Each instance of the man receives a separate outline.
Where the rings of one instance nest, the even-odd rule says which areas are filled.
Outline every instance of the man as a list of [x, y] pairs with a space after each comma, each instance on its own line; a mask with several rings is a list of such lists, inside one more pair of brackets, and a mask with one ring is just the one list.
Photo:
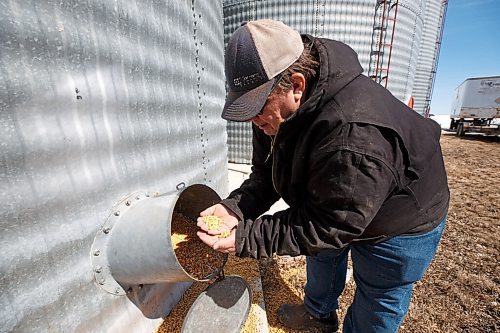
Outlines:
[[[299, 305], [282, 305], [278, 311], [278, 319], [287, 327], [299, 330], [314, 328], [326, 332], [335, 332], [338, 328], [338, 298], [344, 287], [349, 250], [352, 257], [356, 294], [344, 320], [343, 332], [396, 332], [408, 310], [414, 283], [421, 279], [435, 253], [444, 228], [449, 199], [447, 180], [439, 142], [440, 128], [436, 123], [419, 115], [398, 100], [388, 91], [365, 76], [354, 51], [344, 43], [300, 34], [279, 21], [259, 20], [246, 23], [235, 31], [226, 47], [225, 68], [229, 91], [221, 117], [233, 121], [251, 121], [253, 125], [253, 163], [251, 176], [226, 199], [202, 212], [201, 216], [213, 214], [223, 218], [226, 226], [231, 232], [228, 238], [220, 238], [217, 232], [208, 230], [202, 219], [198, 220], [199, 236], [205, 243], [222, 252], [232, 252], [241, 257], [265, 258], [274, 255], [307, 255], [307, 280], [304, 303]], [[270, 215], [261, 215], [281, 197], [291, 208]]]

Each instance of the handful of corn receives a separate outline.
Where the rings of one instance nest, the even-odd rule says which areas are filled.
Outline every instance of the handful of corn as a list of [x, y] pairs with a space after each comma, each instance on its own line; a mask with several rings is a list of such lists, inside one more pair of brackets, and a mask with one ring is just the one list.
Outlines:
[[[203, 220], [204, 222], [207, 226], [208, 230], [221, 230], [221, 227], [224, 223], [224, 221], [220, 218], [214, 215], [206, 215], [208, 216], [203, 216]], [[226, 229], [227, 230], [221, 231], [223, 232], [217, 236], [220, 238], [225, 238], [229, 236], [230, 235], [230, 231]]]

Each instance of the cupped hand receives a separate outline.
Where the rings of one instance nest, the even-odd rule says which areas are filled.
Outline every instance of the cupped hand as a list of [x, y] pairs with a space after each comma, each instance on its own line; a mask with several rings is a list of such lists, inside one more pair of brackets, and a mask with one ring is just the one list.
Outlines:
[[[235, 238], [236, 228], [238, 224], [238, 217], [230, 210], [221, 204], [216, 204], [206, 209], [200, 213], [200, 216], [197, 220], [197, 225], [201, 230], [197, 232], [198, 237], [206, 244], [216, 250], [225, 253], [234, 253], [236, 249], [235, 246]], [[218, 230], [213, 229], [209, 231], [208, 227], [203, 218], [203, 217], [212, 215], [220, 218], [223, 222]], [[228, 233], [230, 234], [226, 237], [221, 236]]]
[[233, 229], [228, 237], [224, 238], [221, 238], [217, 235], [211, 235], [203, 231], [198, 231], [197, 234], [200, 239], [206, 244], [214, 249], [214, 250], [225, 253], [230, 253], [234, 254], [236, 250], [235, 241], [235, 237], [236, 229]]
[[[238, 224], [238, 217], [231, 210], [227, 209], [224, 205], [220, 204], [216, 204], [206, 209], [200, 213], [200, 216], [197, 220], [197, 226], [206, 233], [210, 235], [218, 235], [226, 231], [230, 231], [235, 228]], [[218, 217], [223, 220], [223, 224], [220, 230], [209, 230], [206, 224], [203, 219], [204, 216], [208, 216], [213, 215]]]

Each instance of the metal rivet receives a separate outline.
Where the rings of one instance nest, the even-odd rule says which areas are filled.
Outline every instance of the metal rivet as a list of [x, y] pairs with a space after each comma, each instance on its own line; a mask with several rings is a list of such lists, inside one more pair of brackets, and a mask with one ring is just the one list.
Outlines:
[[100, 254], [100, 250], [95, 250], [93, 254], [95, 255], [93, 256], [99, 256]]
[[126, 203], [126, 206], [130, 206], [131, 204], [131, 202], [130, 201], [126, 201], [125, 205]]
[[119, 216], [120, 215], [120, 211], [118, 211], [114, 212], [115, 217], [116, 216]]
[[127, 289], [127, 293], [130, 294], [134, 291], [133, 290], [131, 286], [130, 288]]
[[139, 284], [138, 288], [139, 286], [139, 289], [141, 289], [143, 288], [143, 284]]
[[146, 197], [150, 197], [150, 195], [147, 191], [145, 194]]
[[116, 294], [119, 294], [120, 292], [120, 288], [116, 288], [115, 291]]
[[110, 232], [111, 228], [109, 227], [105, 227], [107, 228], [103, 229], [103, 231], [106, 235], [107, 234]]
[[102, 272], [102, 268], [103, 267], [99, 266], [95, 268], [95, 272], [97, 273], [101, 273]]
[[99, 284], [102, 285], [104, 285], [105, 281], [105, 279], [103, 278], [99, 280]]
[[141, 198], [140, 195], [137, 195], [136, 198], [136, 200], [139, 200]]

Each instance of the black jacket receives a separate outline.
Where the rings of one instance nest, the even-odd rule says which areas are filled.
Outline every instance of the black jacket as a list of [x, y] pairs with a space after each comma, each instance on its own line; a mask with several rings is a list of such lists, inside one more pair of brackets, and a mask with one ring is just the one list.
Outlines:
[[[447, 212], [449, 197], [446, 174], [439, 142], [441, 130], [437, 123], [418, 114], [399, 101], [387, 90], [363, 75], [356, 53], [344, 43], [326, 39], [316, 39], [314, 43], [318, 50], [320, 59], [320, 71], [307, 99], [294, 114], [281, 125], [275, 137], [271, 138], [254, 126], [252, 172], [249, 178], [222, 203], [241, 218], [236, 233], [236, 256], [262, 258], [276, 253], [282, 255], [313, 255], [321, 251], [339, 249], [354, 241], [377, 242], [397, 235], [427, 232], [438, 225]], [[257, 218], [281, 197], [289, 205], [289, 209]]]

